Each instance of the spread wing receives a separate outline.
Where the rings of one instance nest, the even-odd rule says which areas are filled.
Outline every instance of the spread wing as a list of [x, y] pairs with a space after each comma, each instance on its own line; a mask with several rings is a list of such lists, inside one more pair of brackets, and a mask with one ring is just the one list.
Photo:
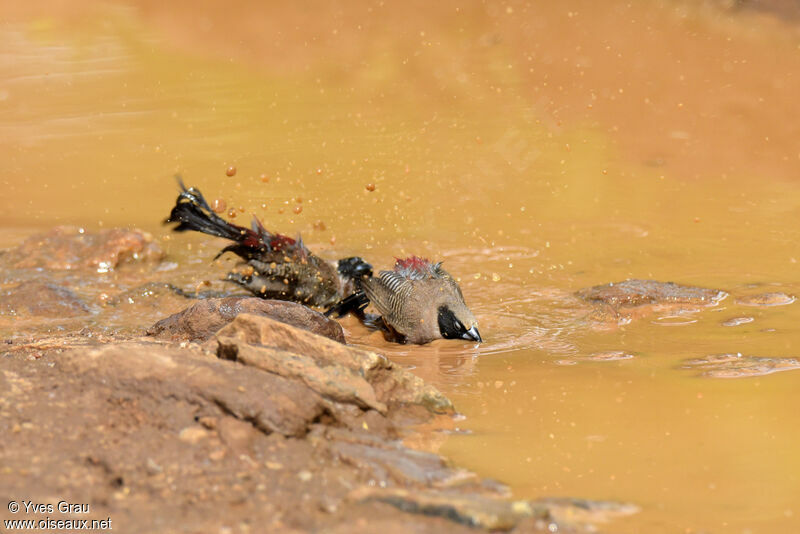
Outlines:
[[413, 282], [405, 277], [393, 271], [381, 271], [378, 277], [370, 278], [364, 282], [363, 287], [370, 301], [377, 309], [387, 322], [402, 332], [411, 327], [413, 320], [403, 313], [404, 305], [409, 302], [414, 288]]

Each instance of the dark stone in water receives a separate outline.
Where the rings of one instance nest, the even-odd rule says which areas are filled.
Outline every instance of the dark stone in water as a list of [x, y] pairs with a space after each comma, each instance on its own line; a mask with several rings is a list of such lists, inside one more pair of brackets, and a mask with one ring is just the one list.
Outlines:
[[590, 287], [578, 291], [576, 295], [580, 298], [589, 302], [606, 304], [615, 307], [633, 307], [642, 305], [671, 304], [686, 304], [704, 306], [710, 306], [716, 304], [727, 296], [726, 292], [720, 290], [681, 285], [670, 282], [662, 282], [654, 280], [646, 280], [632, 279], [620, 282]]

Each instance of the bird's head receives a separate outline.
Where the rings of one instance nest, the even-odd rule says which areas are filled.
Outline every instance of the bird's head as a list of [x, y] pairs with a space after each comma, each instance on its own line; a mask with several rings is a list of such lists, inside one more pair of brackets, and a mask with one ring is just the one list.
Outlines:
[[438, 309], [438, 324], [440, 331], [442, 337], [446, 339], [464, 339], [479, 342], [483, 342], [477, 327], [477, 321], [472, 313], [467, 307], [463, 300], [447, 299], [451, 302], [444, 302], [439, 304]]

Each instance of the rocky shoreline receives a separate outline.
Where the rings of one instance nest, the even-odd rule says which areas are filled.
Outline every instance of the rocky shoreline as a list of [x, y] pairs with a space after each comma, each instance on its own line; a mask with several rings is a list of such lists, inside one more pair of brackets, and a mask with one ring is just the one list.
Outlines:
[[[0, 499], [49, 505], [63, 501], [88, 505], [89, 512], [50, 513], [49, 520], [109, 519], [122, 532], [473, 532], [477, 531], [548, 532], [578, 530], [606, 515], [632, 511], [600, 502], [564, 500], [537, 501], [513, 500], [505, 486], [451, 465], [439, 455], [410, 448], [402, 442], [424, 428], [426, 433], [446, 431], [453, 426], [454, 406], [439, 391], [377, 353], [345, 345], [341, 325], [299, 304], [236, 296], [191, 301], [174, 295], [165, 284], [149, 282], [111, 298], [97, 288], [99, 307], [115, 307], [143, 296], [162, 295], [172, 309], [180, 302], [189, 306], [151, 326], [146, 333], [81, 327], [82, 321], [98, 303], [88, 302], [71, 289], [76, 276], [88, 279], [98, 271], [149, 272], [164, 256], [151, 236], [137, 231], [112, 230], [91, 234], [75, 229], [59, 228], [0, 254], [4, 274], [0, 313], [5, 330], [15, 329], [0, 345], [0, 431], [5, 436], [0, 449]], [[43, 519], [39, 515], [2, 508], [1, 519]]]

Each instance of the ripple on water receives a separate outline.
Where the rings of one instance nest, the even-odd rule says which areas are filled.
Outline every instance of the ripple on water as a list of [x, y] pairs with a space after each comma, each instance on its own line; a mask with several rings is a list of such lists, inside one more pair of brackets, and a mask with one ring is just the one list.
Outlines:
[[744, 324], [750, 323], [754, 321], [754, 318], [749, 316], [744, 316], [740, 317], [735, 317], [725, 320], [720, 323], [722, 326], [731, 327], [738, 326]]
[[689, 315], [683, 315], [680, 314], [676, 315], [667, 315], [659, 317], [652, 321], [652, 323], [660, 326], [680, 326], [692, 324], [698, 321], [696, 317]]
[[595, 352], [585, 356], [578, 356], [570, 358], [557, 360], [554, 362], [558, 365], [574, 365], [580, 362], [604, 362], [634, 359], [634, 354], [625, 351], [617, 350], [611, 350], [609, 351], [605, 351]]
[[742, 378], [767, 375], [777, 372], [800, 369], [800, 362], [797, 358], [763, 357], [744, 355], [740, 353], [728, 353], [726, 354], [710, 355], [702, 358], [686, 360], [681, 368], [686, 369], [697, 369], [702, 371], [701, 376], [716, 378]]
[[795, 302], [796, 297], [780, 292], [771, 292], [738, 297], [735, 302], [740, 305], [746, 306], [765, 307], [789, 305]]

